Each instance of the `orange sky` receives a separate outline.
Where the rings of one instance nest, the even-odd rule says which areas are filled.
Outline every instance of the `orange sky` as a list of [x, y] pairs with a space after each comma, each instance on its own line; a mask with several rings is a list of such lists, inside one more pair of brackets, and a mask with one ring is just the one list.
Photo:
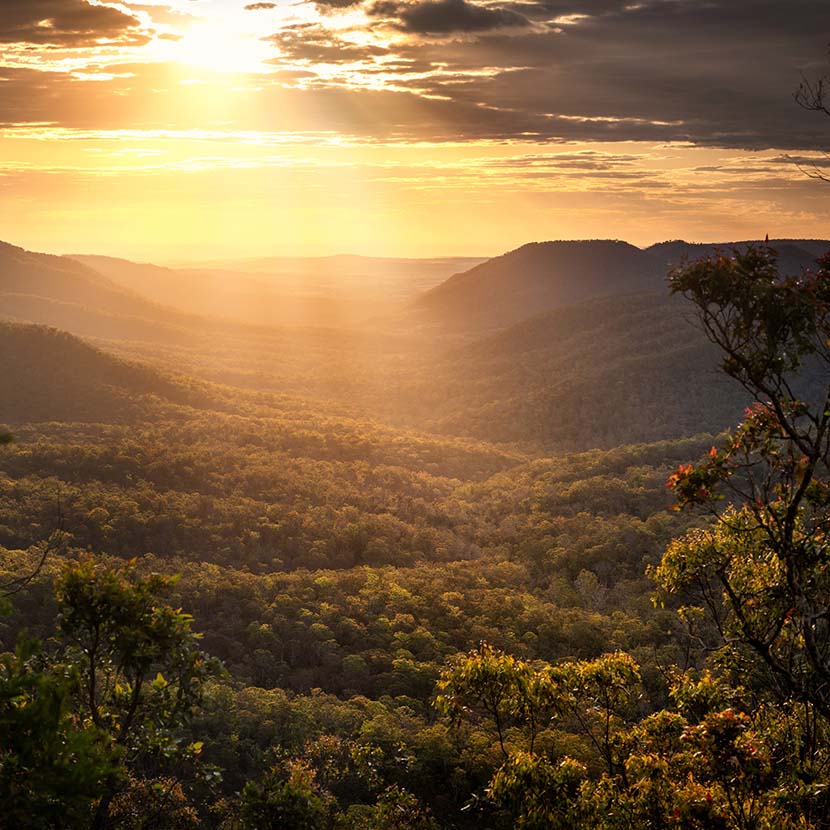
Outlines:
[[731, 2], [576, 0], [376, 0], [258, 3], [229, 0], [144, 0], [140, 2], [27, 0], [0, 8], [0, 104], [0, 238], [40, 251], [104, 253], [157, 261], [274, 254], [358, 253], [395, 255], [496, 254], [531, 240], [621, 237], [640, 245], [668, 238], [719, 240], [770, 236], [829, 237], [830, 185], [808, 179], [792, 161], [819, 162], [830, 120], [799, 108], [791, 98], [800, 78], [824, 72], [824, 34], [830, 21], [820, 2], [798, 0], [801, 19], [782, 24], [774, 3], [756, 2], [748, 29]]

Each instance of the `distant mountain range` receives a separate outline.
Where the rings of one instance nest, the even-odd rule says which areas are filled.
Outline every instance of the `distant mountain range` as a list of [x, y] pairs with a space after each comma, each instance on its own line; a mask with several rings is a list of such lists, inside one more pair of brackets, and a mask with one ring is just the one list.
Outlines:
[[348, 327], [360, 325], [441, 282], [460, 268], [467, 269], [482, 260], [469, 258], [401, 259], [342, 256], [300, 259], [282, 258], [231, 261], [186, 268], [171, 268], [103, 256], [73, 255], [72, 259], [94, 269], [123, 288], [138, 292], [154, 301], [186, 312], [222, 318], [255, 325]]
[[[454, 266], [476, 260], [387, 260], [358, 257], [252, 260], [243, 266], [258, 271], [180, 270], [98, 256], [59, 257], [34, 253], [0, 242], [0, 317], [45, 323], [83, 335], [109, 339], [181, 341], [189, 328], [204, 331], [209, 317], [214, 327], [221, 319], [260, 326], [409, 329], [413, 326], [472, 336], [510, 326], [532, 316], [594, 298], [647, 291], [664, 292], [667, 267], [683, 260], [754, 243], [743, 242], [709, 245], [672, 241], [641, 249], [621, 241], [597, 240], [589, 241], [531, 243], [440, 280]], [[812, 265], [830, 244], [819, 240], [771, 240], [779, 252], [782, 271], [795, 272]], [[418, 295], [417, 286], [432, 286]]]
[[[55, 332], [5, 327], [0, 334], [0, 348], [14, 394], [4, 392], [0, 420], [99, 418], [136, 410], [131, 400], [155, 396], [161, 403], [199, 405], [205, 393], [200, 384], [183, 381], [181, 373], [245, 388], [333, 402], [355, 413], [422, 430], [523, 444], [549, 451], [605, 447], [719, 430], [739, 420], [746, 395], [717, 371], [717, 353], [692, 324], [691, 307], [666, 293], [666, 268], [683, 260], [752, 243], [701, 245], [675, 241], [640, 249], [620, 241], [533, 243], [460, 272], [370, 325], [344, 327], [244, 325], [241, 321], [201, 315], [157, 302], [167, 292], [179, 292], [182, 307], [188, 291], [198, 295], [207, 277], [118, 260], [84, 257], [82, 261], [31, 253], [7, 244], [0, 245], [0, 320], [44, 324], [102, 342], [120, 353], [172, 369], [180, 379], [115, 359]], [[820, 240], [773, 240], [785, 272], [811, 267], [830, 244]], [[261, 282], [251, 275], [237, 283], [215, 274], [209, 279], [229, 282], [223, 289], [226, 304]], [[48, 389], [63, 390], [54, 399]]]
[[[659, 243], [643, 250], [621, 241], [592, 240], [585, 241], [531, 243], [458, 274], [418, 298], [411, 310], [419, 321], [456, 330], [491, 330], [511, 325], [538, 313], [563, 307], [594, 298], [648, 291], [665, 292], [667, 269], [684, 261], [761, 243], [751, 242], [700, 244], [678, 241]], [[772, 240], [769, 244], [777, 250], [782, 272], [793, 273], [812, 266], [820, 255], [830, 248], [830, 243], [817, 240]]]

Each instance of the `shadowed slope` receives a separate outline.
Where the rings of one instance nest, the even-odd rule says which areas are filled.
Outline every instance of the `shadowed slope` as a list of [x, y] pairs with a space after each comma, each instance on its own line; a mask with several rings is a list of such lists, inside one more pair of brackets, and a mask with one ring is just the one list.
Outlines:
[[592, 241], [531, 243], [455, 276], [423, 295], [417, 302], [417, 312], [422, 319], [455, 329], [477, 330], [507, 326], [538, 313], [573, 304], [590, 298], [648, 290], [658, 290], [663, 284], [665, 270], [659, 261], [648, 253], [621, 241], [596, 240]]
[[167, 377], [147, 367], [121, 360], [103, 352], [66, 333], [42, 326], [0, 323], [0, 352], [3, 362], [3, 392], [0, 396], [0, 420], [12, 424], [43, 421], [76, 421], [121, 422], [148, 415], [166, 404], [208, 406], [211, 398], [198, 385]]

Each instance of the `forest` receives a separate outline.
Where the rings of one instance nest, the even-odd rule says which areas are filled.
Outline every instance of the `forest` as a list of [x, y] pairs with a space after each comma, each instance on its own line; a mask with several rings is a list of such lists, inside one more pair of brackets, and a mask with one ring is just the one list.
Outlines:
[[[78, 262], [7, 249], [0, 400], [0, 825], [49, 828], [140, 828], [140, 830], [438, 830], [439, 828], [672, 828], [674, 830], [830, 827], [830, 599], [826, 536], [830, 503], [830, 261], [817, 258], [818, 243], [783, 252], [769, 245], [735, 245], [672, 269], [667, 287], [663, 260], [631, 247], [617, 294], [599, 279], [584, 297], [565, 291], [540, 310], [538, 283], [519, 323], [500, 301], [506, 256], [455, 277], [371, 329], [280, 329], [160, 305]], [[611, 267], [605, 245], [518, 250], [529, 281], [540, 255], [574, 275], [574, 291], [586, 289], [575, 262]], [[469, 331], [460, 330], [457, 293], [485, 274], [491, 305]]]

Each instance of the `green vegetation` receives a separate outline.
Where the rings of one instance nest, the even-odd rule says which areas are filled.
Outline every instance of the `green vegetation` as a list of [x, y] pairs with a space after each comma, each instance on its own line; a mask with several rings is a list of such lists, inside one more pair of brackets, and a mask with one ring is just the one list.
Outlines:
[[[243, 389], [183, 375], [166, 345], [155, 354], [160, 369], [127, 361], [53, 330], [13, 324], [0, 327], [9, 388], [0, 405], [0, 588], [5, 606], [0, 631], [0, 805], [11, 826], [43, 828], [434, 830], [441, 828], [670, 828], [676, 830], [828, 827], [828, 587], [826, 575], [830, 429], [826, 382], [830, 335], [829, 261], [802, 278], [779, 279], [771, 253], [753, 249], [679, 269], [671, 285], [699, 310], [704, 330], [725, 355], [723, 370], [744, 388], [695, 401], [677, 433], [655, 421], [640, 428], [601, 372], [568, 386], [567, 373], [608, 362], [610, 374], [631, 359], [631, 408], [641, 401], [634, 377], [656, 392], [642, 415], [672, 421], [697, 358], [686, 364], [670, 349], [688, 305], [646, 297], [598, 301], [597, 328], [584, 327], [588, 306], [554, 313], [446, 355], [429, 397], [417, 383], [408, 392], [421, 402], [407, 428], [371, 419], [363, 406]], [[625, 435], [667, 439], [552, 455], [534, 427], [515, 444], [489, 444], [477, 436], [510, 424], [520, 437], [522, 387], [554, 367], [573, 396], [559, 396], [560, 426], [531, 399], [524, 416], [540, 420], [559, 447], [620, 442]], [[444, 416], [436, 404], [453, 361], [460, 392], [443, 434], [416, 430], [432, 406], [433, 429]], [[679, 437], [701, 423], [714, 430], [744, 395], [762, 401], [726, 436]], [[499, 387], [493, 409], [463, 411], [474, 390], [484, 402]], [[511, 387], [506, 366], [520, 352], [528, 361]], [[489, 383], [461, 371], [474, 355]], [[569, 370], [564, 354], [594, 355]], [[683, 375], [663, 389], [674, 360]]]
[[[763, 249], [696, 263], [673, 272], [672, 289], [692, 297], [706, 332], [724, 352], [723, 369], [760, 399], [737, 430], [699, 466], [681, 465], [669, 481], [681, 505], [703, 504], [713, 511], [712, 527], [693, 530], [670, 545], [653, 575], [668, 595], [689, 591], [681, 614], [700, 643], [711, 642], [694, 669], [668, 668], [669, 707], [656, 711], [643, 706], [643, 674], [631, 655], [615, 652], [590, 661], [552, 663], [522, 661], [486, 645], [455, 660], [439, 679], [436, 706], [454, 721], [486, 722], [496, 735], [503, 759], [485, 792], [521, 828], [582, 827], [774, 828], [826, 827], [830, 816], [828, 793], [828, 671], [827, 494], [830, 489], [830, 385], [813, 400], [796, 398], [792, 380], [807, 360], [830, 366], [830, 258], [822, 259], [818, 272], [780, 280], [773, 255]], [[562, 746], [562, 731], [583, 739]], [[725, 509], [718, 504], [725, 489], [733, 500]]]
[[[127, 806], [148, 784], [155, 788], [165, 767], [199, 753], [199, 743], [183, 744], [181, 728], [200, 700], [204, 681], [210, 676], [214, 665], [199, 652], [189, 616], [158, 601], [170, 581], [158, 576], [131, 579], [124, 569], [83, 562], [63, 568], [54, 585], [58, 612], [56, 638], [45, 651], [37, 641], [22, 639], [15, 653], [4, 658], [0, 670], [0, 798], [10, 827], [114, 827], [125, 810], [138, 808], [153, 826], [153, 803]], [[156, 808], [166, 814], [169, 808], [160, 802]]]
[[[108, 569], [135, 557], [133, 580], [180, 572], [180, 581], [164, 587], [172, 604], [192, 613], [202, 649], [224, 661], [228, 675], [207, 682], [200, 712], [186, 726], [182, 745], [202, 743], [198, 763], [217, 777], [195, 772], [189, 759], [175, 759], [146, 780], [130, 769], [110, 809], [151, 797], [155, 784], [177, 795], [165, 802], [211, 827], [236, 818], [246, 822], [303, 792], [321, 826], [385, 827], [389, 816], [409, 816], [407, 827], [475, 823], [479, 818], [460, 809], [486, 783], [494, 748], [486, 731], [460, 737], [437, 719], [430, 704], [444, 661], [482, 639], [530, 659], [596, 658], [612, 642], [649, 660], [656, 647], [668, 662], [683, 659], [671, 613], [650, 607], [644, 569], [688, 523], [683, 515], [667, 513], [666, 478], [674, 467], [710, 446], [710, 437], [544, 459], [478, 442], [405, 432], [286, 401], [240, 396], [233, 403], [225, 389], [213, 388], [205, 409], [165, 400], [160, 394], [134, 395], [130, 372], [122, 377], [129, 414], [107, 407], [103, 391], [93, 414], [100, 422], [17, 424], [16, 441], [0, 454], [0, 530], [5, 575], [32, 571], [41, 548], [31, 544], [52, 532], [59, 503], [68, 561], [87, 562], [91, 554]], [[51, 589], [62, 569], [58, 557], [48, 560], [39, 578], [13, 597], [13, 609], [0, 623], [2, 643], [12, 650], [21, 627], [50, 644], [59, 607]], [[68, 389], [88, 373], [52, 376]]]

